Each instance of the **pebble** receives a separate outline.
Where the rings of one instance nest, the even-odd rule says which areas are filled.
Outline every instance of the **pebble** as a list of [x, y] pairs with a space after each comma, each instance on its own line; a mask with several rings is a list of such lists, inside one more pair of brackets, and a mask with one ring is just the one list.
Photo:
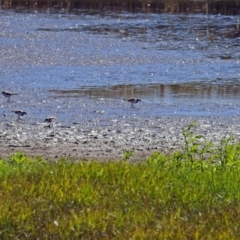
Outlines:
[[[122, 159], [124, 151], [127, 149], [134, 150], [133, 159], [144, 159], [149, 156], [154, 151], [164, 152], [177, 150], [183, 146], [184, 142], [181, 132], [185, 128], [193, 121], [197, 121], [197, 126], [193, 130], [197, 135], [202, 134], [204, 138], [217, 144], [223, 137], [234, 135], [237, 139], [240, 134], [240, 129], [239, 127], [240, 117], [229, 118], [225, 117], [170, 117], [148, 118], [139, 117], [134, 119], [139, 128], [134, 127], [131, 123], [131, 119], [119, 119], [117, 126], [110, 119], [111, 126], [106, 123], [105, 127], [96, 124], [94, 127], [90, 125], [84, 130], [75, 124], [62, 128], [60, 123], [49, 130], [38, 124], [28, 124], [24, 122], [17, 122], [11, 125], [11, 128], [6, 127], [6, 123], [0, 122], [0, 138], [1, 142], [0, 149], [0, 156], [5, 157], [17, 151], [21, 151], [31, 156], [45, 156], [48, 160], [57, 156], [70, 156], [75, 159], [97, 159], [101, 160], [108, 159]], [[8, 146], [18, 146], [14, 149]]]

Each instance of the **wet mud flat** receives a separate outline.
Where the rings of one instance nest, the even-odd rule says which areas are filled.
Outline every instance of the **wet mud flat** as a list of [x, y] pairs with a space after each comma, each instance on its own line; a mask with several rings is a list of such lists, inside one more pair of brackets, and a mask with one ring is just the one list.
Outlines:
[[50, 160], [57, 160], [61, 157], [65, 157], [69, 159], [76, 160], [84, 159], [89, 160], [97, 159], [98, 160], [116, 160], [123, 159], [123, 155], [124, 151], [134, 150], [134, 154], [131, 160], [144, 160], [153, 152], [171, 153], [181, 148], [184, 143], [182, 133], [182, 129], [186, 127], [193, 121], [197, 121], [196, 134], [202, 134], [206, 140], [209, 140], [217, 144], [222, 139], [232, 134], [238, 139], [240, 136], [240, 128], [239, 123], [240, 117], [214, 117], [165, 116], [152, 118], [142, 117], [137, 117], [133, 119], [125, 119], [111, 120], [104, 126], [96, 124], [93, 126], [88, 123], [77, 123], [67, 126], [57, 122], [50, 127], [45, 123], [40, 123], [28, 124], [22, 120], [17, 120], [9, 122], [2, 120], [0, 124], [0, 157], [7, 157], [12, 154], [20, 151], [30, 156], [40, 156]]
[[[240, 133], [239, 122], [240, 115], [239, 94], [239, 65], [238, 16], [212, 16], [206, 19], [204, 15], [197, 16], [168, 14], [157, 15], [153, 14], [147, 15], [141, 14], [131, 15], [127, 13], [102, 15], [88, 13], [74, 14], [28, 14], [18, 14], [11, 11], [2, 11], [0, 15], [3, 25], [1, 30], [0, 87], [1, 91], [9, 91], [17, 94], [9, 103], [1, 95], [0, 102], [0, 156], [5, 157], [12, 153], [21, 151], [32, 156], [42, 156], [48, 159], [58, 159], [62, 157], [69, 157], [73, 159], [84, 159], [113, 160], [122, 159], [124, 151], [135, 150], [132, 159], [143, 159], [155, 151], [167, 153], [175, 151], [184, 145], [182, 129], [194, 121], [198, 121], [197, 133], [201, 133], [206, 139], [217, 143], [221, 139], [232, 133], [238, 138]], [[126, 103], [122, 103], [123, 98], [139, 98], [143, 101], [135, 111]], [[50, 128], [43, 120], [49, 116], [56, 116], [57, 119]], [[27, 111], [27, 115], [20, 120], [14, 115], [13, 110]]]

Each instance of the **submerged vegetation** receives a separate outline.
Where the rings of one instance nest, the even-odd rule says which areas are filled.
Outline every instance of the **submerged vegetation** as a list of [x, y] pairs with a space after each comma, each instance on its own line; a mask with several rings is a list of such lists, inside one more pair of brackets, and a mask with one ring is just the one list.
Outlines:
[[23, 6], [25, 7], [46, 9], [49, 8], [73, 10], [74, 9], [90, 9], [101, 10], [105, 9], [116, 10], [125, 10], [133, 12], [137, 11], [156, 12], [168, 12], [175, 13], [184, 12], [197, 13], [202, 12], [202, 13], [225, 14], [239, 14], [240, 6], [238, 0], [61, 0], [63, 1], [55, 0], [33, 0], [22, 1], [16, 0], [0, 0], [0, 6], [7, 8]]
[[58, 162], [47, 162], [38, 157], [31, 159], [21, 153], [14, 154], [5, 160], [0, 160], [0, 239], [7, 239], [164, 239], [240, 239], [240, 192], [239, 188], [240, 176], [240, 144], [232, 137], [224, 138], [218, 146], [198, 135], [193, 130], [196, 124], [192, 122], [183, 132], [185, 144], [182, 150], [169, 155], [154, 153], [145, 161], [132, 163], [127, 160], [134, 152], [125, 152], [123, 160], [117, 162], [81, 161], [73, 163], [61, 158]]

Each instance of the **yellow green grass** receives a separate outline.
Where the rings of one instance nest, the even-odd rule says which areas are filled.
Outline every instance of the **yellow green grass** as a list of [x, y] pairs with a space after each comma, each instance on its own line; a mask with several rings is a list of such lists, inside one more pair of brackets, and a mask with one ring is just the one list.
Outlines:
[[202, 136], [195, 135], [192, 130], [194, 123], [183, 131], [185, 145], [181, 151], [168, 155], [155, 153], [145, 161], [132, 163], [127, 160], [129, 155], [125, 154], [125, 160], [116, 162], [82, 161], [72, 163], [62, 158], [57, 162], [44, 161], [40, 158], [31, 159], [19, 152], [5, 160], [0, 160], [0, 239], [240, 239], [240, 144], [233, 138], [223, 139], [219, 146], [203, 140]]

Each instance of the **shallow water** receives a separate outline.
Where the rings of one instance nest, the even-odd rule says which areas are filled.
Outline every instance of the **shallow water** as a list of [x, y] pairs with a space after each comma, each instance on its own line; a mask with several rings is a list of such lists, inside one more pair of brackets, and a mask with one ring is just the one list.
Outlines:
[[[240, 114], [240, 36], [238, 22], [238, 16], [165, 14], [131, 14], [126, 12], [118, 13], [109, 12], [94, 14], [85, 11], [74, 14], [54, 13], [20, 13], [0, 10], [0, 55], [0, 89], [15, 92], [20, 95], [12, 97], [12, 103], [6, 103], [6, 99], [1, 96], [0, 101], [0, 111], [14, 119], [11, 110], [16, 109], [21, 109], [28, 112], [27, 120], [33, 123], [41, 120], [50, 115], [56, 115], [61, 122], [70, 123], [86, 121], [108, 121], [121, 118], [129, 118], [145, 116], [154, 117], [169, 115], [200, 116], [234, 116]], [[133, 97], [141, 98], [143, 102], [138, 104], [136, 108], [130, 108], [129, 104], [121, 99]]]

